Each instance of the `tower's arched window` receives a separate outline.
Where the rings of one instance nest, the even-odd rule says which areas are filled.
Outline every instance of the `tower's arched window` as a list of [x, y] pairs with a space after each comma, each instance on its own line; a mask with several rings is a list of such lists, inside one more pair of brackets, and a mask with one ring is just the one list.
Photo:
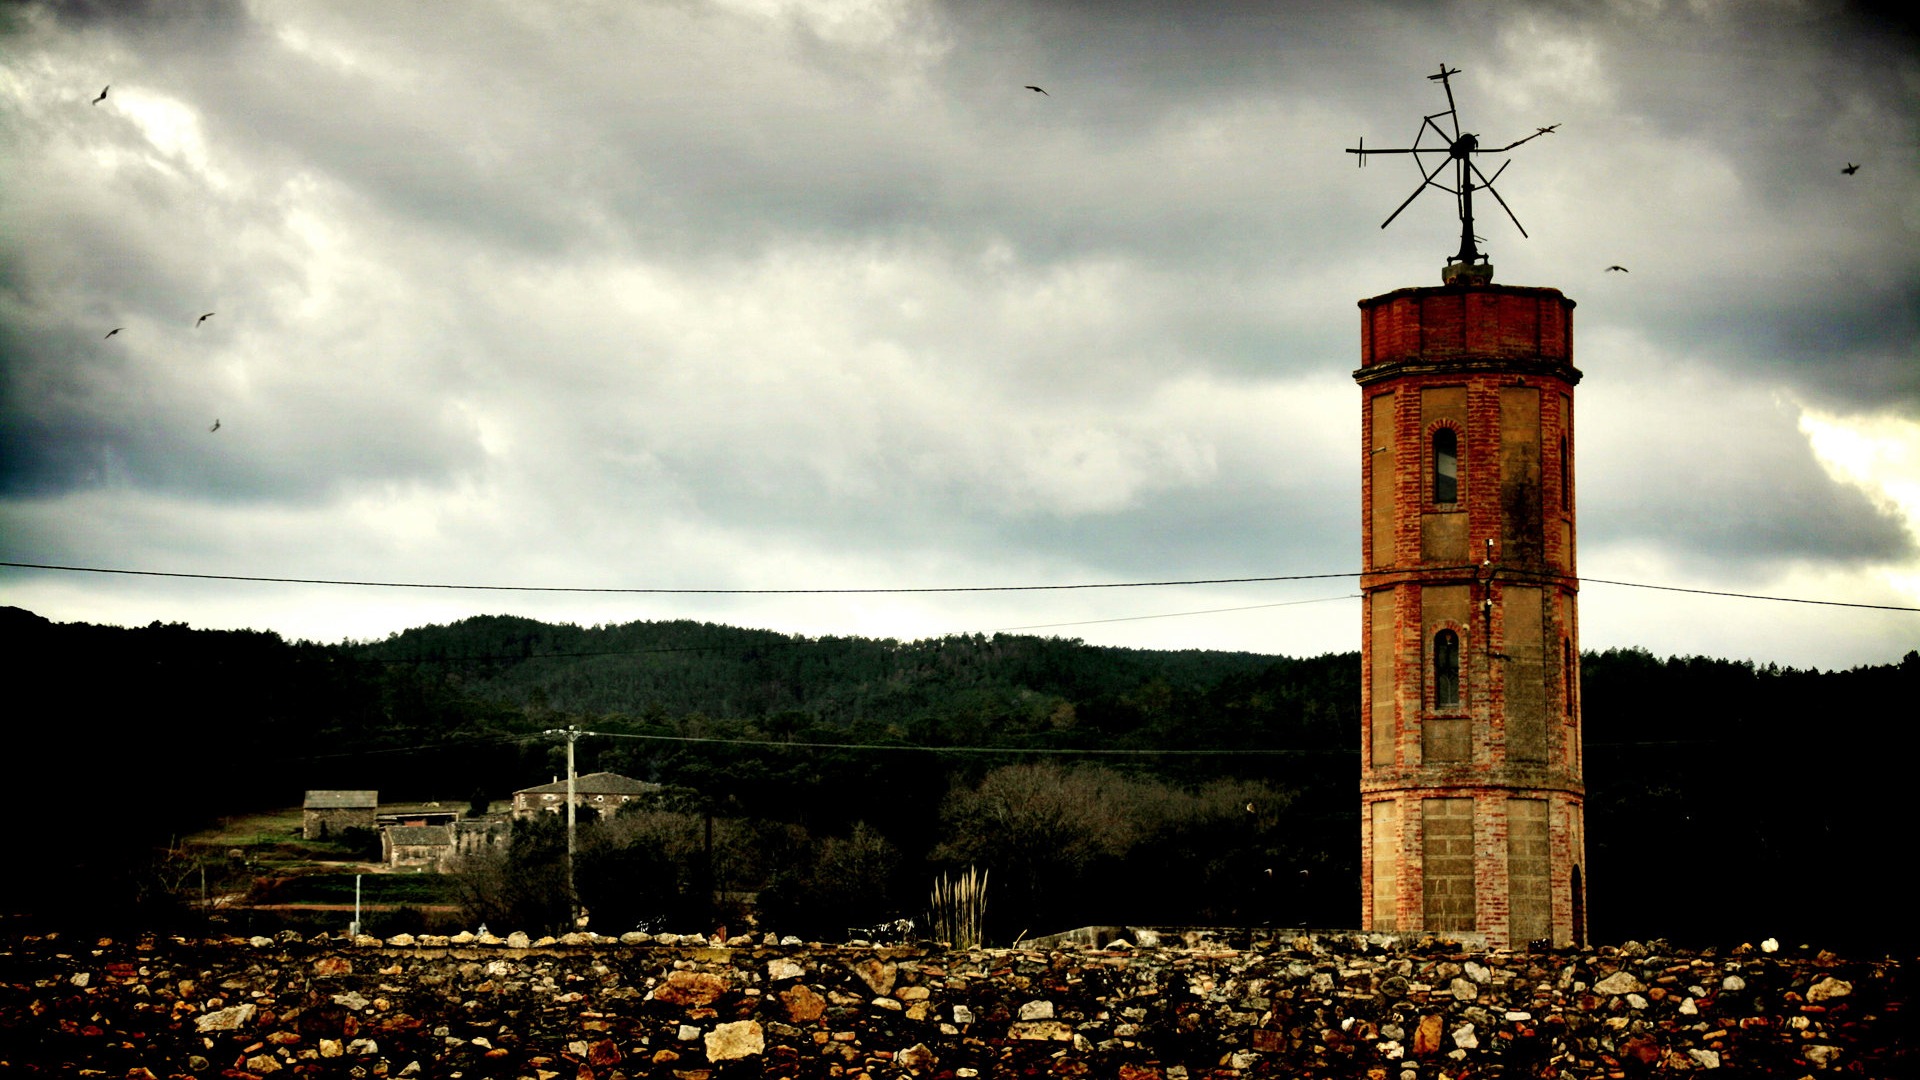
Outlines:
[[1435, 708], [1457, 708], [1460, 703], [1460, 689], [1459, 674], [1460, 652], [1458, 635], [1452, 629], [1442, 629], [1435, 634], [1433, 641], [1434, 701]]
[[1432, 436], [1433, 456], [1433, 501], [1438, 504], [1454, 504], [1458, 498], [1458, 436], [1455, 429], [1443, 426], [1435, 429]]

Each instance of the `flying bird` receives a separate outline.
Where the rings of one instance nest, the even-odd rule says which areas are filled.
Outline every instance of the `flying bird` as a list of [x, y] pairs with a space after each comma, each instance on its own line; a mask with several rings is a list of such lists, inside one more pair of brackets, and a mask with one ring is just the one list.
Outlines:
[[217, 418], [209, 428], [209, 432], [217, 432], [221, 426], [221, 421]]
[[1631, 272], [1624, 267], [1619, 265], [1612, 265], [1606, 268], [1605, 267], [1605, 272], [1618, 272], [1627, 273]]
[[1037, 92], [1047, 96], [1051, 95], [1041, 87], [1033, 85], [1028, 85], [1024, 88]]
[[1852, 175], [1856, 173], [1861, 166], [1850, 162], [1841, 171], [1847, 175]]
[[102, 340], [109, 339], [121, 331], [122, 327], [116, 327], [109, 331]]
[[98, 96], [92, 100], [91, 104], [96, 105], [105, 99], [109, 93], [110, 85], [104, 87]]
[[1552, 125], [1537, 128], [1537, 134], [1549, 134], [1554, 133], [1561, 124], [1557, 123]]
[[209, 312], [202, 315], [196, 320], [195, 327], [196, 328], [207, 319], [213, 316], [216, 312]]

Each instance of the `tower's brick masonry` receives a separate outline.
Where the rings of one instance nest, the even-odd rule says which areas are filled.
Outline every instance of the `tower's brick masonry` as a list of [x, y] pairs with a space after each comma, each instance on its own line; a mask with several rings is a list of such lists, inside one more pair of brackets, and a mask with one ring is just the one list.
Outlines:
[[1585, 940], [1583, 799], [1577, 633], [1572, 392], [1581, 375], [1572, 365], [1572, 302], [1555, 289], [1466, 283], [1398, 291], [1361, 301], [1363, 472], [1363, 926], [1380, 931], [1473, 930], [1498, 948], [1547, 938], [1563, 944]]

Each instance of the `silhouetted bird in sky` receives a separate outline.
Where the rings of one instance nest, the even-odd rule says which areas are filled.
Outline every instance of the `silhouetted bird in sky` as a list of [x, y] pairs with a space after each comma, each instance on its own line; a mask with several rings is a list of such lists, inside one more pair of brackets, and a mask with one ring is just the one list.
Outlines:
[[214, 312], [208, 312], [199, 317], [195, 324], [196, 330], [200, 324], [215, 314]]
[[217, 432], [221, 426], [221, 421], [217, 418], [208, 430], [211, 432]]
[[116, 327], [109, 331], [109, 333], [103, 339], [109, 339], [121, 331], [122, 327]]
[[1618, 265], [1612, 265], [1606, 268], [1606, 272], [1619, 272], [1626, 273], [1630, 272], [1625, 267]]
[[1537, 128], [1537, 134], [1550, 134], [1555, 132], [1560, 125], [1559, 123], [1551, 125]]
[[1841, 171], [1847, 175], [1852, 175], [1856, 173], [1861, 166], [1850, 162]]
[[104, 100], [107, 96], [110, 85], [103, 88], [98, 97], [92, 100], [91, 104], [97, 105], [99, 102]]
[[1028, 85], [1024, 88], [1037, 92], [1047, 96], [1051, 96], [1044, 89], [1038, 86]]

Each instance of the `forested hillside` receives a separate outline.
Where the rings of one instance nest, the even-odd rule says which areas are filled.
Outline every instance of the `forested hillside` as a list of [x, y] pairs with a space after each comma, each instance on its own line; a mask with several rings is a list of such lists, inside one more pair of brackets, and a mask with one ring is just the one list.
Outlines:
[[[688, 621], [585, 628], [490, 616], [337, 647], [285, 642], [269, 633], [58, 625], [6, 608], [0, 624], [45, 707], [15, 723], [9, 786], [40, 816], [17, 833], [30, 874], [11, 875], [9, 910], [87, 912], [150, 895], [155, 847], [216, 815], [297, 803], [305, 788], [379, 788], [383, 800], [499, 797], [562, 772], [560, 741], [540, 732], [572, 724], [601, 734], [580, 739], [580, 770], [608, 769], [670, 785], [677, 814], [714, 819], [733, 845], [735, 881], [795, 921], [914, 912], [935, 872], [977, 864], [996, 867], [1004, 933], [1131, 919], [1349, 925], [1357, 918], [1358, 654], [1296, 659], [1240, 653], [1095, 648], [1073, 640], [1006, 635], [902, 643], [853, 638], [809, 639]], [[1662, 935], [1706, 941], [1768, 935], [1837, 941], [1878, 940], [1889, 877], [1881, 836], [1911, 823], [1894, 774], [1912, 742], [1903, 718], [1920, 688], [1920, 658], [1845, 672], [1792, 671], [1732, 661], [1615, 651], [1585, 656], [1590, 907], [1596, 939]], [[595, 853], [609, 903], [639, 903], [641, 877], [676, 889], [665, 820], [609, 824]]]

